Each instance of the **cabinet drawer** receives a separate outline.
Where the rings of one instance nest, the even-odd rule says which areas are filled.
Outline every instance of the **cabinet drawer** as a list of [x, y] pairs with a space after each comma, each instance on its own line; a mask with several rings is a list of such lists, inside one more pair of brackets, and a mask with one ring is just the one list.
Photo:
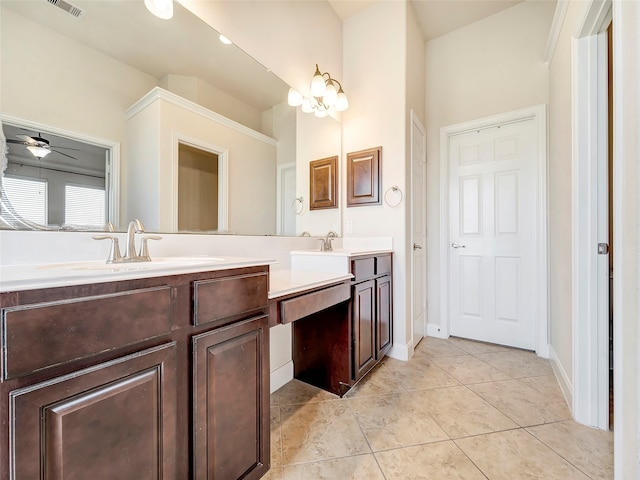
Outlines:
[[376, 272], [375, 270], [376, 275], [381, 275], [391, 273], [391, 255], [386, 255], [384, 256], [380, 256], [376, 257]]
[[169, 333], [171, 326], [171, 289], [167, 286], [69, 300], [6, 308], [2, 310], [2, 347], [5, 360], [2, 374], [4, 380], [25, 375], [45, 368], [68, 363]]
[[284, 324], [289, 323], [325, 309], [342, 302], [349, 300], [350, 296], [350, 285], [346, 284], [341, 284], [288, 300], [281, 301], [281, 320]]
[[198, 281], [194, 281], [194, 325], [200, 325], [235, 316], [261, 309], [266, 308], [268, 303], [268, 273], [263, 273], [253, 274]]
[[373, 277], [375, 274], [375, 259], [372, 257], [368, 258], [356, 259], [352, 261], [352, 273], [354, 276], [354, 281], [358, 281], [367, 279]]

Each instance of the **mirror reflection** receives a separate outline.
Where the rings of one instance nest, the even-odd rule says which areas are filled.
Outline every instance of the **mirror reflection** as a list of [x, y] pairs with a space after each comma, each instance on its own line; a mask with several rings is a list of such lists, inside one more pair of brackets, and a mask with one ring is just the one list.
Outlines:
[[[175, 4], [174, 19], [163, 21], [148, 13], [142, 2], [72, 1], [81, 12], [79, 18], [43, 0], [30, 2], [3, 0], [1, 21], [2, 125], [7, 141], [40, 138], [49, 142], [52, 152], [43, 157], [35, 157], [24, 143], [9, 142], [2, 192], [15, 196], [16, 178], [39, 182], [40, 202], [46, 204], [46, 214], [38, 218], [45, 224], [94, 226], [98, 218], [113, 222], [117, 229], [134, 217], [143, 219], [149, 231], [189, 231], [259, 235], [311, 233], [321, 235], [341, 224], [339, 209], [324, 216], [313, 216], [305, 202], [301, 207], [294, 198], [308, 198], [308, 164], [315, 159], [340, 153], [340, 125], [332, 118], [317, 119], [286, 105], [287, 85], [235, 46], [221, 43], [215, 31], [179, 4]], [[97, 207], [81, 216], [71, 213], [71, 188], [86, 208], [90, 194]], [[197, 164], [181, 161], [179, 152], [195, 150], [204, 155]], [[16, 210], [27, 208], [16, 198]]]

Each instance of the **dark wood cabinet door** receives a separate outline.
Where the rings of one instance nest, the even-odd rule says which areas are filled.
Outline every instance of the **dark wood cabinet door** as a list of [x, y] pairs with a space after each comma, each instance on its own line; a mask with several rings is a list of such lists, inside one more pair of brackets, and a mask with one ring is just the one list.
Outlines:
[[375, 298], [375, 280], [370, 280], [355, 285], [353, 295], [353, 330], [354, 380], [360, 379], [375, 363], [375, 311], [376, 307]]
[[376, 279], [377, 306], [376, 337], [376, 359], [379, 360], [385, 355], [392, 345], [392, 291], [391, 276], [387, 275]]
[[269, 468], [270, 455], [269, 442], [270, 437], [269, 386], [269, 352], [268, 319], [265, 315], [201, 334], [193, 337], [194, 372], [194, 393], [193, 418], [194, 440], [194, 480], [231, 480], [260, 478]]
[[10, 445], [12, 461], [10, 478], [22, 480], [42, 479], [53, 480], [174, 479], [176, 475], [176, 344], [172, 342], [28, 387], [10, 392]]

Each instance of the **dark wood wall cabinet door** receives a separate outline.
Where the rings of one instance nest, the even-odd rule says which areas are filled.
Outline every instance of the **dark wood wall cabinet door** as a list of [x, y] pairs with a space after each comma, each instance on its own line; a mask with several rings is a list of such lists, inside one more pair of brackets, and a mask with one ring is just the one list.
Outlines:
[[376, 307], [375, 300], [375, 283], [372, 279], [355, 285], [352, 298], [353, 302], [353, 340], [354, 348], [353, 352], [354, 356], [354, 379], [358, 380], [367, 372], [372, 368], [376, 361], [375, 354], [375, 311]]
[[392, 289], [391, 276], [387, 275], [376, 279], [377, 316], [376, 347], [376, 358], [379, 360], [384, 357], [391, 347], [392, 343]]
[[266, 315], [193, 336], [193, 406], [194, 480], [214, 479], [219, 480], [257, 479], [266, 473], [270, 466], [269, 359], [268, 318]]
[[381, 193], [381, 162], [382, 146], [370, 149], [364, 150], [347, 154], [347, 207], [357, 206], [376, 205], [380, 205], [382, 200]]
[[124, 479], [151, 480], [176, 478], [176, 343], [166, 344], [38, 384], [10, 392], [10, 449], [13, 460], [9, 478], [19, 480], [61, 480], [80, 479], [103, 480]]
[[337, 170], [338, 166], [338, 156], [328, 157], [310, 162], [310, 210], [338, 208], [338, 198], [337, 183], [338, 174]]

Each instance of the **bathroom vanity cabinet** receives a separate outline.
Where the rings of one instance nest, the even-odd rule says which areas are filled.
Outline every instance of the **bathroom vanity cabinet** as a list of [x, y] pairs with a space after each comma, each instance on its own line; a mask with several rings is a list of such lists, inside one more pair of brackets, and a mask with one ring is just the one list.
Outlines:
[[[349, 303], [337, 303], [333, 306], [296, 320], [293, 324], [293, 357], [295, 378], [342, 396], [375, 366], [386, 354], [392, 346], [392, 266], [391, 253], [351, 256], [348, 264], [352, 279], [346, 283], [333, 289], [349, 287]], [[324, 296], [332, 291], [326, 288]]]
[[1, 293], [2, 348], [0, 390], [0, 480], [64, 479], [258, 479], [269, 469], [269, 394], [268, 265], [62, 287]]

